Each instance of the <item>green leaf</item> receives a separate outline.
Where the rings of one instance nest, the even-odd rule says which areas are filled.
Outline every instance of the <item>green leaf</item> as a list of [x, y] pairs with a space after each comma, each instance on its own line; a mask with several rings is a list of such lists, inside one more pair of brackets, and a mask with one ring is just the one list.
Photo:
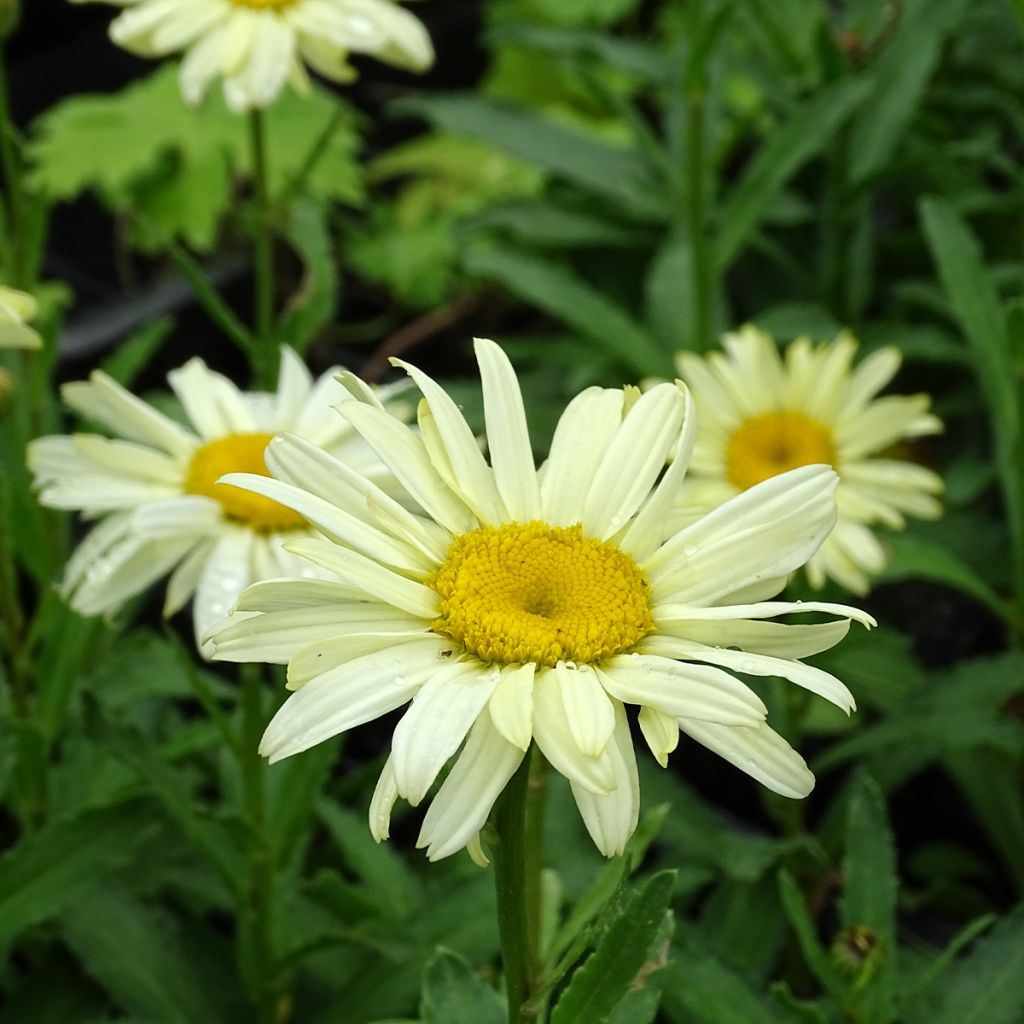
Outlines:
[[660, 976], [663, 988], [662, 1011], [673, 1024], [766, 1024], [780, 1024], [780, 1016], [773, 1006], [738, 974], [727, 966], [708, 949], [695, 928], [684, 925], [679, 928], [672, 957]]
[[163, 1024], [207, 1024], [239, 1020], [235, 1001], [238, 997], [223, 965], [231, 958], [228, 949], [219, 942], [203, 941], [199, 935], [187, 935], [164, 913], [146, 906], [119, 887], [94, 888], [68, 908], [62, 920], [64, 937], [89, 974], [101, 982], [128, 1013]]
[[695, 306], [694, 291], [693, 251], [689, 240], [681, 231], [668, 237], [656, 253], [647, 273], [645, 284], [647, 319], [652, 333], [666, 353], [674, 353], [681, 350], [700, 351], [707, 343], [707, 339], [697, 339], [693, 311]]
[[504, 1024], [507, 1016], [503, 1003], [496, 992], [484, 982], [465, 959], [452, 951], [440, 949], [426, 966], [420, 1008], [423, 1024]]
[[491, 100], [472, 96], [435, 96], [404, 100], [395, 105], [398, 112], [418, 114], [428, 119], [435, 127], [451, 133], [487, 142], [528, 161], [555, 175], [644, 219], [659, 221], [667, 214], [667, 194], [651, 168], [635, 152], [605, 144], [527, 110]]
[[801, 166], [830, 142], [838, 128], [866, 95], [869, 85], [863, 80], [847, 80], [822, 90], [796, 110], [784, 123], [777, 127], [747, 168], [738, 183], [732, 187], [720, 213], [716, 253], [720, 269], [725, 270], [731, 265], [769, 210], [776, 196]]
[[290, 298], [276, 328], [278, 338], [301, 353], [314, 341], [321, 330], [335, 318], [338, 301], [338, 269], [332, 241], [328, 230], [327, 211], [323, 205], [309, 200], [298, 200], [291, 208], [286, 231], [289, 240], [303, 262], [304, 274], [298, 289]]
[[571, 208], [552, 201], [538, 200], [522, 200], [489, 207], [462, 223], [461, 228], [464, 232], [501, 231], [532, 247], [557, 249], [574, 248], [615, 248], [645, 245], [645, 235], [637, 229], [625, 226], [600, 215], [598, 211]]
[[862, 105], [851, 125], [848, 145], [851, 158], [848, 173], [853, 184], [863, 183], [889, 160], [921, 101], [928, 83], [937, 65], [946, 36], [955, 30], [967, 7], [965, 0], [932, 0], [927, 5], [917, 5], [913, 15], [904, 18], [898, 32], [872, 66], [871, 75], [874, 85], [872, 92]]
[[940, 277], [954, 312], [974, 352], [981, 385], [990, 405], [997, 440], [1006, 447], [1017, 441], [1019, 426], [1014, 383], [1016, 379], [1005, 321], [993, 279], [984, 266], [981, 249], [973, 234], [953, 207], [946, 200], [930, 197], [921, 201], [920, 208], [923, 225]]
[[907, 1008], [903, 1019], [909, 1024], [1019, 1024], [1024, 1003], [1024, 906], [1019, 905], [986, 936], [976, 944], [970, 954], [941, 975], [925, 994]]
[[80, 893], [98, 883], [111, 872], [130, 862], [137, 847], [157, 829], [150, 805], [141, 800], [115, 806], [84, 809], [73, 817], [53, 819], [36, 832], [24, 837], [0, 857], [0, 944], [5, 944], [29, 926], [56, 916]]
[[613, 356], [632, 373], [642, 376], [662, 374], [671, 370], [669, 357], [660, 352], [644, 329], [631, 318], [630, 314], [591, 286], [567, 267], [540, 257], [507, 249], [472, 248], [463, 259], [467, 273], [496, 279], [514, 294], [572, 327]]
[[130, 389], [138, 376], [155, 356], [162, 344], [173, 329], [174, 321], [170, 316], [161, 316], [151, 321], [121, 341], [113, 352], [102, 361], [101, 369], [125, 388]]
[[844, 889], [840, 906], [841, 922], [845, 930], [868, 929], [874, 950], [858, 965], [859, 976], [854, 979], [855, 998], [861, 1001], [861, 1016], [878, 1024], [893, 1021], [895, 1010], [894, 994], [896, 958], [896, 903], [898, 884], [895, 846], [882, 791], [868, 775], [862, 774], [858, 778], [848, 806], [845, 855], [843, 862]]
[[575, 973], [551, 1015], [551, 1024], [596, 1024], [608, 1017], [631, 986], [641, 979], [641, 972], [652, 963], [652, 944], [663, 925], [671, 899], [675, 876], [674, 872], [664, 871], [655, 875], [634, 893], [601, 937], [595, 950]]
[[363, 819], [349, 810], [324, 798], [317, 805], [317, 814], [326, 826], [344, 858], [346, 866], [362, 880], [368, 897], [391, 918], [399, 920], [407, 919], [422, 905], [423, 897], [415, 876], [395, 849], [389, 845], [379, 845], [374, 842]]
[[877, 578], [877, 582], [891, 582], [906, 579], [924, 579], [950, 586], [982, 603], [1004, 621], [1010, 617], [1011, 611], [1007, 605], [984, 580], [977, 575], [974, 570], [948, 549], [921, 536], [910, 533], [892, 534], [887, 540], [890, 550], [890, 562]]
[[784, 908], [808, 967], [817, 978], [827, 992], [838, 998], [843, 998], [844, 987], [828, 954], [819, 940], [815, 924], [811, 917], [804, 895], [792, 874], [787, 869], [780, 869], [778, 877], [780, 895]]

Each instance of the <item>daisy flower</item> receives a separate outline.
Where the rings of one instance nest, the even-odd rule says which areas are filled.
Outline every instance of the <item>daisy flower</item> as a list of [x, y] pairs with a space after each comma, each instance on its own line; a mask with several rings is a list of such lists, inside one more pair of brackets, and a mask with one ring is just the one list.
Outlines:
[[37, 332], [26, 323], [36, 316], [38, 309], [37, 301], [30, 294], [0, 285], [0, 347], [34, 349], [41, 348], [42, 340]]
[[[598, 848], [608, 857], [620, 853], [638, 821], [638, 779], [627, 706], [637, 706], [640, 733], [662, 766], [683, 732], [781, 795], [803, 797], [814, 781], [801, 757], [766, 724], [762, 699], [732, 673], [784, 677], [850, 711], [854, 700], [839, 679], [797, 660], [835, 645], [864, 613], [840, 605], [766, 602], [815, 551], [834, 523], [836, 476], [826, 466], [811, 466], [763, 483], [666, 539], [663, 531], [688, 463], [695, 428], [684, 386], [665, 382], [649, 391], [588, 389], [573, 399], [560, 419], [546, 465], [536, 471], [517, 377], [499, 346], [477, 340], [490, 463], [451, 397], [431, 377], [398, 359], [422, 393], [417, 433], [357, 391], [339, 410], [403, 484], [416, 506], [412, 512], [308, 442], [284, 433], [272, 446], [267, 460], [274, 478], [234, 475], [225, 479], [303, 514], [324, 536], [288, 541], [289, 551], [336, 575], [334, 580], [274, 580], [250, 586], [213, 637], [217, 659], [287, 663], [290, 695], [265, 732], [260, 751], [274, 762], [407, 704], [370, 806], [370, 829], [378, 842], [388, 836], [391, 809], [399, 795], [414, 805], [423, 800], [448, 760], [459, 754], [425, 814], [418, 842], [434, 860], [466, 847], [481, 860], [478, 834], [496, 799], [534, 742], [552, 766], [568, 778], [583, 820]], [[764, 620], [800, 611], [832, 613], [840, 618], [817, 624], [785, 625]]]
[[391, 0], [99, 0], [126, 8], [110, 25], [110, 39], [127, 50], [143, 57], [158, 57], [184, 50], [180, 73], [181, 90], [187, 103], [199, 104], [212, 80], [221, 75], [227, 104], [235, 113], [271, 104], [287, 82], [301, 94], [309, 93], [306, 65], [332, 81], [349, 82], [356, 76], [348, 60], [349, 53], [370, 54], [386, 62], [416, 71], [426, 70], [433, 62], [433, 48], [423, 23]]
[[857, 342], [848, 332], [815, 347], [806, 337], [789, 344], [783, 360], [771, 336], [749, 325], [723, 339], [725, 352], [702, 357], [687, 352], [677, 355], [678, 372], [691, 387], [700, 422], [689, 479], [682, 493], [687, 515], [719, 505], [781, 473], [809, 464], [830, 464], [839, 475], [837, 526], [805, 567], [812, 586], [821, 587], [828, 576], [855, 594], [869, 590], [869, 578], [883, 569], [887, 558], [882, 544], [869, 527], [874, 524], [901, 529], [907, 515], [931, 519], [941, 515], [942, 478], [922, 466], [884, 455], [888, 449], [905, 440], [942, 431], [941, 421], [930, 412], [928, 395], [876, 397], [898, 371], [902, 358], [895, 347], [879, 349], [852, 368]]
[[[274, 433], [285, 429], [336, 454], [340, 465], [351, 465], [380, 481], [387, 471], [331, 404], [349, 396], [330, 370], [315, 382], [294, 351], [284, 347], [277, 393], [244, 393], [196, 357], [167, 376], [182, 405], [189, 424], [185, 427], [130, 393], [101, 371], [63, 388], [64, 401], [77, 413], [110, 429], [117, 439], [90, 434], [42, 437], [29, 443], [28, 460], [43, 506], [81, 511], [87, 519], [99, 520], [69, 559], [61, 589], [75, 610], [85, 615], [108, 614], [170, 572], [163, 613], [170, 616], [192, 599], [197, 644], [213, 622], [223, 617], [249, 582], [277, 576], [325, 575], [284, 548], [284, 541], [313, 535], [300, 513], [255, 494], [216, 482], [228, 472], [267, 473], [263, 456]], [[366, 401], [379, 400], [367, 388]]]

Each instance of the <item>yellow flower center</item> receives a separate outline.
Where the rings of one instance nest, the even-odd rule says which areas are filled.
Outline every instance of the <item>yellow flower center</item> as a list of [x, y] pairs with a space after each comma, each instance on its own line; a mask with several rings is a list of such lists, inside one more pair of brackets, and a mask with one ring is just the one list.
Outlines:
[[626, 555], [611, 544], [584, 537], [580, 525], [561, 528], [535, 521], [474, 530], [455, 539], [441, 567], [426, 581], [441, 597], [442, 614], [432, 625], [434, 630], [454, 639], [483, 660], [504, 663], [534, 663], [553, 666], [560, 660], [593, 663], [627, 650], [654, 629], [649, 604], [649, 585], [645, 573]]
[[233, 486], [216, 483], [219, 478], [228, 473], [239, 472], [270, 476], [264, 461], [264, 452], [273, 435], [262, 433], [246, 433], [229, 435], [207, 443], [196, 451], [189, 466], [184, 485], [187, 492], [213, 498], [221, 504], [227, 516], [262, 532], [286, 531], [306, 526], [305, 520], [300, 514], [266, 497]]
[[299, 0], [228, 0], [228, 2], [240, 7], [255, 9], [267, 9], [278, 11], [285, 9], [299, 2]]
[[773, 412], [754, 417], [743, 422], [729, 440], [726, 455], [729, 479], [742, 491], [773, 476], [804, 465], [819, 464], [833, 465], [836, 458], [835, 447], [830, 430], [810, 417], [798, 412]]

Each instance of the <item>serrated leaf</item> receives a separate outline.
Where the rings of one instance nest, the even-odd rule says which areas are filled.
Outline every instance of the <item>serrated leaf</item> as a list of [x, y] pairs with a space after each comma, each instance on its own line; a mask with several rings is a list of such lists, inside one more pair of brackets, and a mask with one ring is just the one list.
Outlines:
[[420, 1008], [423, 1024], [505, 1024], [506, 1012], [499, 995], [484, 982], [465, 959], [452, 951], [441, 949], [426, 966]]
[[552, 1011], [550, 1024], [597, 1024], [607, 1018], [649, 961], [653, 942], [663, 924], [672, 894], [675, 872], [663, 871], [655, 875], [634, 893], [601, 937], [594, 952], [575, 972], [567, 988]]
[[837, 129], [863, 99], [869, 88], [868, 83], [860, 80], [846, 80], [824, 89], [797, 109], [786, 121], [776, 128], [732, 189], [720, 212], [716, 252], [719, 267], [723, 270], [730, 266], [768, 211], [777, 194], [801, 166], [829, 142]]
[[239, 995], [227, 984], [229, 976], [224, 968], [228, 951], [220, 942], [197, 942], [199, 936], [186, 935], [165, 912], [144, 905], [119, 887], [107, 886], [80, 897], [65, 913], [62, 920], [64, 937], [90, 975], [102, 983], [123, 1009], [144, 1019], [169, 1024], [208, 1024], [241, 1020], [236, 1011]]
[[904, 1019], [909, 1024], [1019, 1024], [1024, 1003], [1024, 906], [1018, 906], [985, 937], [977, 942], [970, 954], [943, 974], [926, 994], [906, 1008]]
[[27, 927], [56, 916], [77, 896], [132, 859], [135, 850], [157, 827], [150, 803], [143, 801], [133, 801], [115, 806], [86, 809], [72, 817], [55, 819], [37, 831], [24, 837], [0, 857], [0, 945], [7, 943]]
[[671, 359], [656, 347], [649, 335], [627, 312], [566, 267], [538, 256], [509, 249], [473, 248], [464, 256], [464, 266], [467, 272], [497, 280], [514, 294], [550, 314], [592, 340], [639, 377], [671, 372]]

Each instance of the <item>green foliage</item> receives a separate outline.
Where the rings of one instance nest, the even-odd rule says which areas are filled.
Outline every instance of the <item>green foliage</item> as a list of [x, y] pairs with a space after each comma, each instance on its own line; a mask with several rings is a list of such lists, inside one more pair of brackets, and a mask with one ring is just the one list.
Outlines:
[[440, 950], [428, 964], [425, 970], [420, 1012], [423, 1024], [502, 1024], [508, 1018], [505, 1010], [493, 989], [477, 976], [465, 959], [447, 950]]

